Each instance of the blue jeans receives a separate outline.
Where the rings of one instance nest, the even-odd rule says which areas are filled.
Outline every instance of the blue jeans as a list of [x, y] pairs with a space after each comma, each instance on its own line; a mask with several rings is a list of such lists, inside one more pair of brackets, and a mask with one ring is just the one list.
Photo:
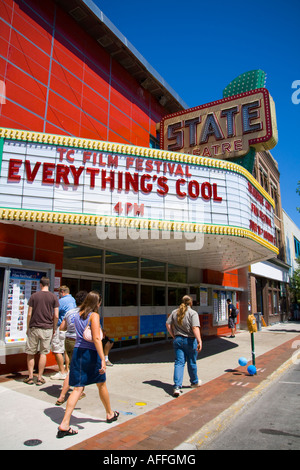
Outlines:
[[196, 362], [198, 353], [197, 348], [197, 339], [190, 337], [176, 336], [173, 342], [173, 345], [175, 353], [174, 380], [174, 387], [182, 387], [185, 363], [187, 362], [187, 366], [190, 379], [191, 385], [198, 383], [197, 366]]

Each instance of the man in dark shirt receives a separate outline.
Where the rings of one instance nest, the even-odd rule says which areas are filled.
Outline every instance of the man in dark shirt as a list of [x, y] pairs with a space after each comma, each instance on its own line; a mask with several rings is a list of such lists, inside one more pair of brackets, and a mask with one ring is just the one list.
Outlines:
[[235, 338], [236, 318], [236, 309], [232, 302], [231, 303], [231, 299], [227, 299], [228, 311], [228, 326], [231, 330], [231, 334], [230, 338]]
[[47, 277], [42, 277], [40, 281], [40, 291], [32, 294], [28, 302], [27, 325], [27, 338], [25, 351], [27, 355], [28, 378], [23, 381], [31, 386], [34, 382], [33, 380], [34, 358], [35, 355], [39, 350], [40, 354], [38, 369], [37, 385], [41, 385], [46, 382], [42, 377], [46, 363], [46, 356], [50, 351], [50, 346], [52, 337], [57, 325], [59, 313], [59, 302], [56, 295], [49, 291], [50, 281]]

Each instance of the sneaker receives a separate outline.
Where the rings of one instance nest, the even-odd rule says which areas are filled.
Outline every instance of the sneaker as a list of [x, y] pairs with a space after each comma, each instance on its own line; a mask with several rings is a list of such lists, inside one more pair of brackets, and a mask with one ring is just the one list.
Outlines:
[[201, 386], [202, 385], [202, 381], [200, 380], [197, 382], [199, 383], [191, 384], [191, 388], [197, 388]]
[[64, 380], [67, 376], [67, 374], [63, 374], [60, 372], [58, 372], [49, 378], [52, 380]]
[[180, 389], [179, 387], [175, 387], [173, 391], [173, 395], [174, 397], [178, 397], [180, 394]]
[[113, 366], [113, 365], [108, 359], [106, 362], [107, 367], [108, 366]]

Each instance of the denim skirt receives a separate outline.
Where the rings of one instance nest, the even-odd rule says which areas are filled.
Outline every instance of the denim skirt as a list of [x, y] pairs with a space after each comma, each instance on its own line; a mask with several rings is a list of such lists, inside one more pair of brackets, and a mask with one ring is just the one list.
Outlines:
[[102, 362], [96, 350], [75, 347], [73, 351], [72, 360], [70, 366], [69, 385], [75, 387], [79, 387], [89, 385], [95, 383], [100, 383], [106, 381], [106, 374], [100, 374], [99, 370], [102, 368]]

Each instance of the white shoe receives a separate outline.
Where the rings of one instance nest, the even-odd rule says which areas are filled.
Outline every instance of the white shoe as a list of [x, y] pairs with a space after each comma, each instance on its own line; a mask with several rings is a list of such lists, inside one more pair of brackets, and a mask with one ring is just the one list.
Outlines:
[[52, 380], [64, 380], [67, 376], [67, 374], [63, 374], [60, 372], [58, 372], [49, 378]]
[[108, 366], [113, 366], [113, 365], [108, 359], [106, 362], [107, 367]]
[[202, 385], [202, 381], [200, 380], [199, 379], [198, 383], [194, 384], [191, 385], [191, 388], [197, 388], [201, 386]]
[[175, 387], [173, 391], [173, 395], [174, 397], [178, 397], [180, 395], [180, 391], [179, 387]]

